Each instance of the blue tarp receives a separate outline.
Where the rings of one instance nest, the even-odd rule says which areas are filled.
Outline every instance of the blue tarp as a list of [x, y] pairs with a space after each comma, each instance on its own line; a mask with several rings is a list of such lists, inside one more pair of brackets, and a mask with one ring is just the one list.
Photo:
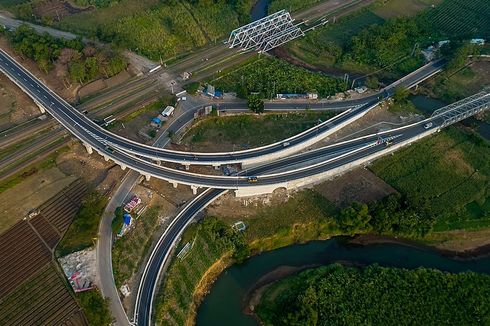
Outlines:
[[131, 215], [129, 214], [124, 214], [123, 217], [124, 224], [128, 225], [129, 227], [131, 220]]
[[156, 117], [152, 119], [153, 122], [157, 124], [160, 124], [161, 122], [161, 120], [157, 117]]

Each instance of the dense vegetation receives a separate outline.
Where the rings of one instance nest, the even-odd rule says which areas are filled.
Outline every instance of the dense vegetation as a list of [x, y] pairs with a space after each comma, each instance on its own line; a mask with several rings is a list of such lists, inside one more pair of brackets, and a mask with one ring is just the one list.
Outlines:
[[307, 8], [312, 6], [317, 3], [321, 1], [322, 0], [272, 0], [268, 8], [268, 12], [271, 14], [280, 10], [284, 9], [290, 12], [292, 12]]
[[175, 258], [168, 270], [164, 286], [158, 297], [156, 319], [157, 317], [157, 324], [175, 324], [182, 325], [186, 324], [186, 320], [192, 320], [195, 313], [195, 309], [198, 303], [194, 292], [204, 273], [209, 268], [219, 259], [224, 255], [233, 256], [238, 259], [242, 259], [248, 255], [241, 236], [233, 231], [230, 226], [214, 218], [206, 218], [204, 221], [187, 229], [183, 237], [182, 243], [178, 250], [179, 250], [188, 242], [193, 244], [191, 249], [183, 259]]
[[239, 97], [246, 98], [251, 92], [258, 92], [262, 98], [272, 98], [278, 93], [299, 93], [316, 92], [322, 97], [326, 97], [335, 93], [346, 89], [346, 85], [341, 80], [310, 71], [290, 64], [278, 59], [263, 58], [241, 66], [237, 69], [216, 79], [211, 82], [214, 86], [226, 92], [231, 91], [235, 91]]
[[452, 274], [430, 269], [409, 270], [394, 268], [385, 268], [374, 265], [361, 269], [334, 265], [306, 271], [278, 282], [266, 290], [257, 309], [258, 314], [265, 325], [358, 325], [362, 324], [375, 325], [439, 325], [448, 323], [460, 325], [490, 324], [490, 276], [471, 272]]
[[81, 307], [88, 321], [88, 324], [91, 325], [106, 326], [111, 325], [112, 321], [112, 317], [109, 308], [109, 303], [108, 299], [103, 297], [101, 293], [97, 290], [88, 291], [79, 293], [78, 292], [75, 296], [78, 303]]
[[[320, 66], [332, 66], [346, 70], [368, 72], [381, 68], [385, 68], [387, 73], [403, 74], [412, 70], [422, 63], [418, 50], [436, 41], [447, 39], [458, 40], [473, 37], [488, 37], [490, 33], [489, 25], [485, 23], [490, 17], [490, 6], [487, 1], [481, 0], [468, 2], [463, 0], [446, 0], [432, 8], [428, 8], [414, 16], [393, 18], [386, 16], [384, 6], [390, 6], [390, 2], [383, 4], [378, 2], [371, 6], [355, 13], [339, 19], [336, 23], [309, 33], [306, 37], [295, 42], [290, 47], [295, 55], [307, 62]], [[393, 3], [399, 2], [398, 6], [402, 6], [401, 1], [392, 0]], [[403, 12], [399, 12], [401, 16], [406, 16]], [[417, 8], [417, 3], [412, 5]]]
[[94, 241], [97, 237], [99, 223], [108, 200], [97, 192], [92, 192], [85, 198], [79, 211], [73, 222], [68, 229], [63, 238], [57, 247], [57, 256], [63, 256], [84, 249], [93, 245]]
[[55, 38], [47, 34], [40, 35], [27, 25], [21, 25], [15, 31], [9, 32], [5, 31], [9, 41], [12, 45], [21, 55], [34, 60], [42, 71], [46, 73], [53, 69], [56, 64], [62, 65], [69, 74], [65, 77], [65, 83], [74, 82], [84, 83], [99, 77], [111, 77], [126, 68], [127, 63], [120, 53], [111, 49], [106, 47], [100, 48], [94, 45], [85, 45], [80, 39], [68, 40], [59, 38]]
[[61, 16], [47, 17], [40, 16], [39, 2], [32, 0], [21, 4], [17, 3], [4, 3], [4, 5], [14, 12], [19, 18], [53, 26], [121, 47], [128, 48], [155, 60], [167, 60], [210, 42], [216, 42], [223, 38], [235, 27], [250, 20], [250, 10], [254, 2], [253, 0], [236, 0], [232, 1], [218, 0], [185, 0], [181, 1], [173, 0], [166, 1], [150, 0], [77, 0], [76, 4], [83, 6], [94, 5], [94, 9]]
[[404, 194], [407, 205], [412, 208], [423, 219], [435, 219], [434, 229], [438, 231], [452, 229], [476, 229], [490, 226], [490, 204], [489, 192], [490, 186], [490, 144], [475, 134], [452, 127], [440, 133], [397, 152], [393, 156], [382, 158], [376, 161], [371, 168], [375, 173], [391, 185]]

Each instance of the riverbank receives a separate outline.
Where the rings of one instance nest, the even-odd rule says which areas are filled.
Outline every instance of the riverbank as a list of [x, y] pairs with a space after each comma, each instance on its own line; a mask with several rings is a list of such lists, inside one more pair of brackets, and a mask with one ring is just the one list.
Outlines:
[[490, 274], [490, 258], [472, 259], [451, 259], [434, 249], [420, 248], [392, 243], [361, 245], [352, 245], [342, 237], [337, 237], [326, 241], [314, 241], [301, 245], [295, 245], [259, 254], [248, 259], [242, 264], [238, 264], [230, 267], [218, 277], [207, 296], [198, 310], [197, 324], [206, 326], [215, 324], [218, 318], [230, 324], [247, 326], [257, 325], [256, 313], [258, 304], [263, 294], [269, 291], [269, 287], [277, 281], [289, 276], [300, 274], [305, 270], [336, 263], [346, 266], [359, 268], [363, 270], [375, 264], [396, 269], [416, 270], [423, 268], [442, 271], [457, 274], [468, 271]]
[[461, 244], [460, 250], [457, 249], [453, 250], [446, 249], [439, 244], [429, 244], [422, 239], [418, 241], [390, 236], [386, 236], [371, 234], [363, 234], [357, 236], [348, 242], [349, 244], [366, 246], [378, 244], [398, 244], [422, 250], [428, 250], [435, 251], [444, 256], [454, 259], [476, 259], [490, 256], [490, 244], [486, 244], [481, 246], [473, 247], [471, 249], [467, 249], [465, 245]]
[[[490, 245], [486, 245], [469, 250], [459, 251], [454, 251], [442, 249], [409, 239], [371, 234], [362, 234], [346, 240], [346, 244], [350, 246], [356, 246], [365, 247], [383, 244], [391, 244], [400, 245], [415, 249], [439, 254], [448, 258], [458, 260], [469, 260], [478, 259], [490, 256]], [[254, 310], [260, 302], [265, 291], [273, 284], [280, 280], [300, 273], [303, 271], [321, 266], [320, 264], [308, 264], [300, 266], [282, 266], [264, 275], [251, 287], [247, 291], [243, 299], [243, 313], [251, 316], [260, 323], [260, 319]], [[365, 267], [366, 264], [338, 261], [343, 265], [348, 266]]]

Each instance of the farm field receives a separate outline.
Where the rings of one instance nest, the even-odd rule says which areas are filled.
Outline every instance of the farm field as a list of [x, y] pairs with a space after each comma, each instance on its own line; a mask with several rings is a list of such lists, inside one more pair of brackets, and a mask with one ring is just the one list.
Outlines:
[[25, 283], [19, 287], [13, 292], [6, 296], [0, 296], [0, 324], [5, 326], [28, 325], [64, 325], [81, 326], [88, 325], [83, 313], [70, 293], [65, 281], [61, 278], [52, 264], [48, 264], [41, 269]]
[[51, 260], [51, 252], [59, 241], [73, 219], [80, 204], [81, 198], [86, 192], [86, 186], [79, 180], [71, 184], [37, 209], [38, 215], [26, 220], [21, 220], [5, 232], [0, 235], [0, 261], [2, 262], [0, 270], [0, 297], [3, 297], [34, 274]]
[[392, 156], [379, 159], [370, 167], [372, 171], [396, 189], [406, 196], [411, 205], [418, 208], [421, 212], [435, 217], [434, 231], [445, 231], [457, 229], [475, 230], [490, 227], [490, 199], [488, 191], [490, 187], [490, 144], [479, 136], [456, 127], [451, 127], [442, 132], [399, 151]]
[[[333, 69], [354, 73], [368, 73], [395, 63], [401, 61], [386, 71], [406, 71], [415, 67], [421, 63], [415, 62], [417, 58], [402, 60], [404, 56], [410, 55], [416, 43], [423, 47], [434, 41], [449, 38], [489, 37], [490, 33], [489, 27], [487, 23], [490, 18], [490, 4], [486, 0], [469, 1], [458, 0], [412, 1], [393, 0], [383, 3], [377, 2], [363, 9], [346, 16], [338, 18], [335, 22], [308, 34], [305, 38], [297, 40], [286, 45], [291, 57], [326, 71]], [[382, 38], [384, 42], [372, 42], [377, 38]], [[390, 28], [382, 28], [388, 24], [393, 24]], [[381, 74], [381, 78], [390, 76]]]

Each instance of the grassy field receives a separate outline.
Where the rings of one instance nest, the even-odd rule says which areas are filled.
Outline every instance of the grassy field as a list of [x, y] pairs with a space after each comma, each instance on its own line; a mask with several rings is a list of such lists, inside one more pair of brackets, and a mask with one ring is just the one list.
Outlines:
[[430, 89], [428, 93], [432, 92], [434, 97], [438, 97], [448, 102], [453, 102], [474, 94], [480, 91], [485, 87], [490, 85], [490, 62], [476, 62], [471, 65], [450, 76], [449, 78], [439, 77], [433, 83], [429, 84]]
[[1, 193], [13, 187], [39, 171], [39, 170], [48, 169], [55, 166], [57, 157], [63, 152], [68, 150], [68, 147], [64, 147], [46, 157], [45, 159], [28, 167], [23, 169], [14, 175], [5, 179], [0, 182], [0, 193]]
[[406, 195], [412, 206], [436, 217], [434, 231], [443, 231], [455, 229], [478, 229], [490, 226], [490, 199], [489, 195], [490, 175], [490, 144], [473, 133], [467, 133], [455, 127], [451, 127], [442, 132], [395, 153], [394, 156], [386, 157], [376, 161], [370, 168], [380, 177], [402, 193]]
[[297, 134], [318, 124], [319, 120], [324, 121], [335, 115], [331, 112], [317, 112], [312, 111], [304, 113], [274, 114], [256, 115], [244, 115], [224, 117], [212, 117], [206, 118], [188, 131], [184, 137], [184, 143], [201, 148], [209, 146], [205, 145], [219, 144], [220, 148], [223, 146], [238, 149], [254, 147], [273, 143]]
[[126, 281], [130, 280], [141, 264], [147, 253], [150, 247], [153, 236], [156, 230], [159, 226], [158, 220], [159, 216], [158, 212], [160, 208], [156, 207], [152, 207], [145, 212], [143, 216], [134, 221], [135, 225], [132, 230], [128, 232], [125, 236], [115, 241], [112, 251], [113, 270], [115, 282], [118, 288], [123, 285]]
[[95, 192], [93, 192], [86, 197], [77, 215], [65, 234], [63, 238], [57, 247], [56, 251], [58, 256], [63, 256], [86, 248], [94, 245], [97, 237], [99, 223], [108, 200], [108, 199]]

